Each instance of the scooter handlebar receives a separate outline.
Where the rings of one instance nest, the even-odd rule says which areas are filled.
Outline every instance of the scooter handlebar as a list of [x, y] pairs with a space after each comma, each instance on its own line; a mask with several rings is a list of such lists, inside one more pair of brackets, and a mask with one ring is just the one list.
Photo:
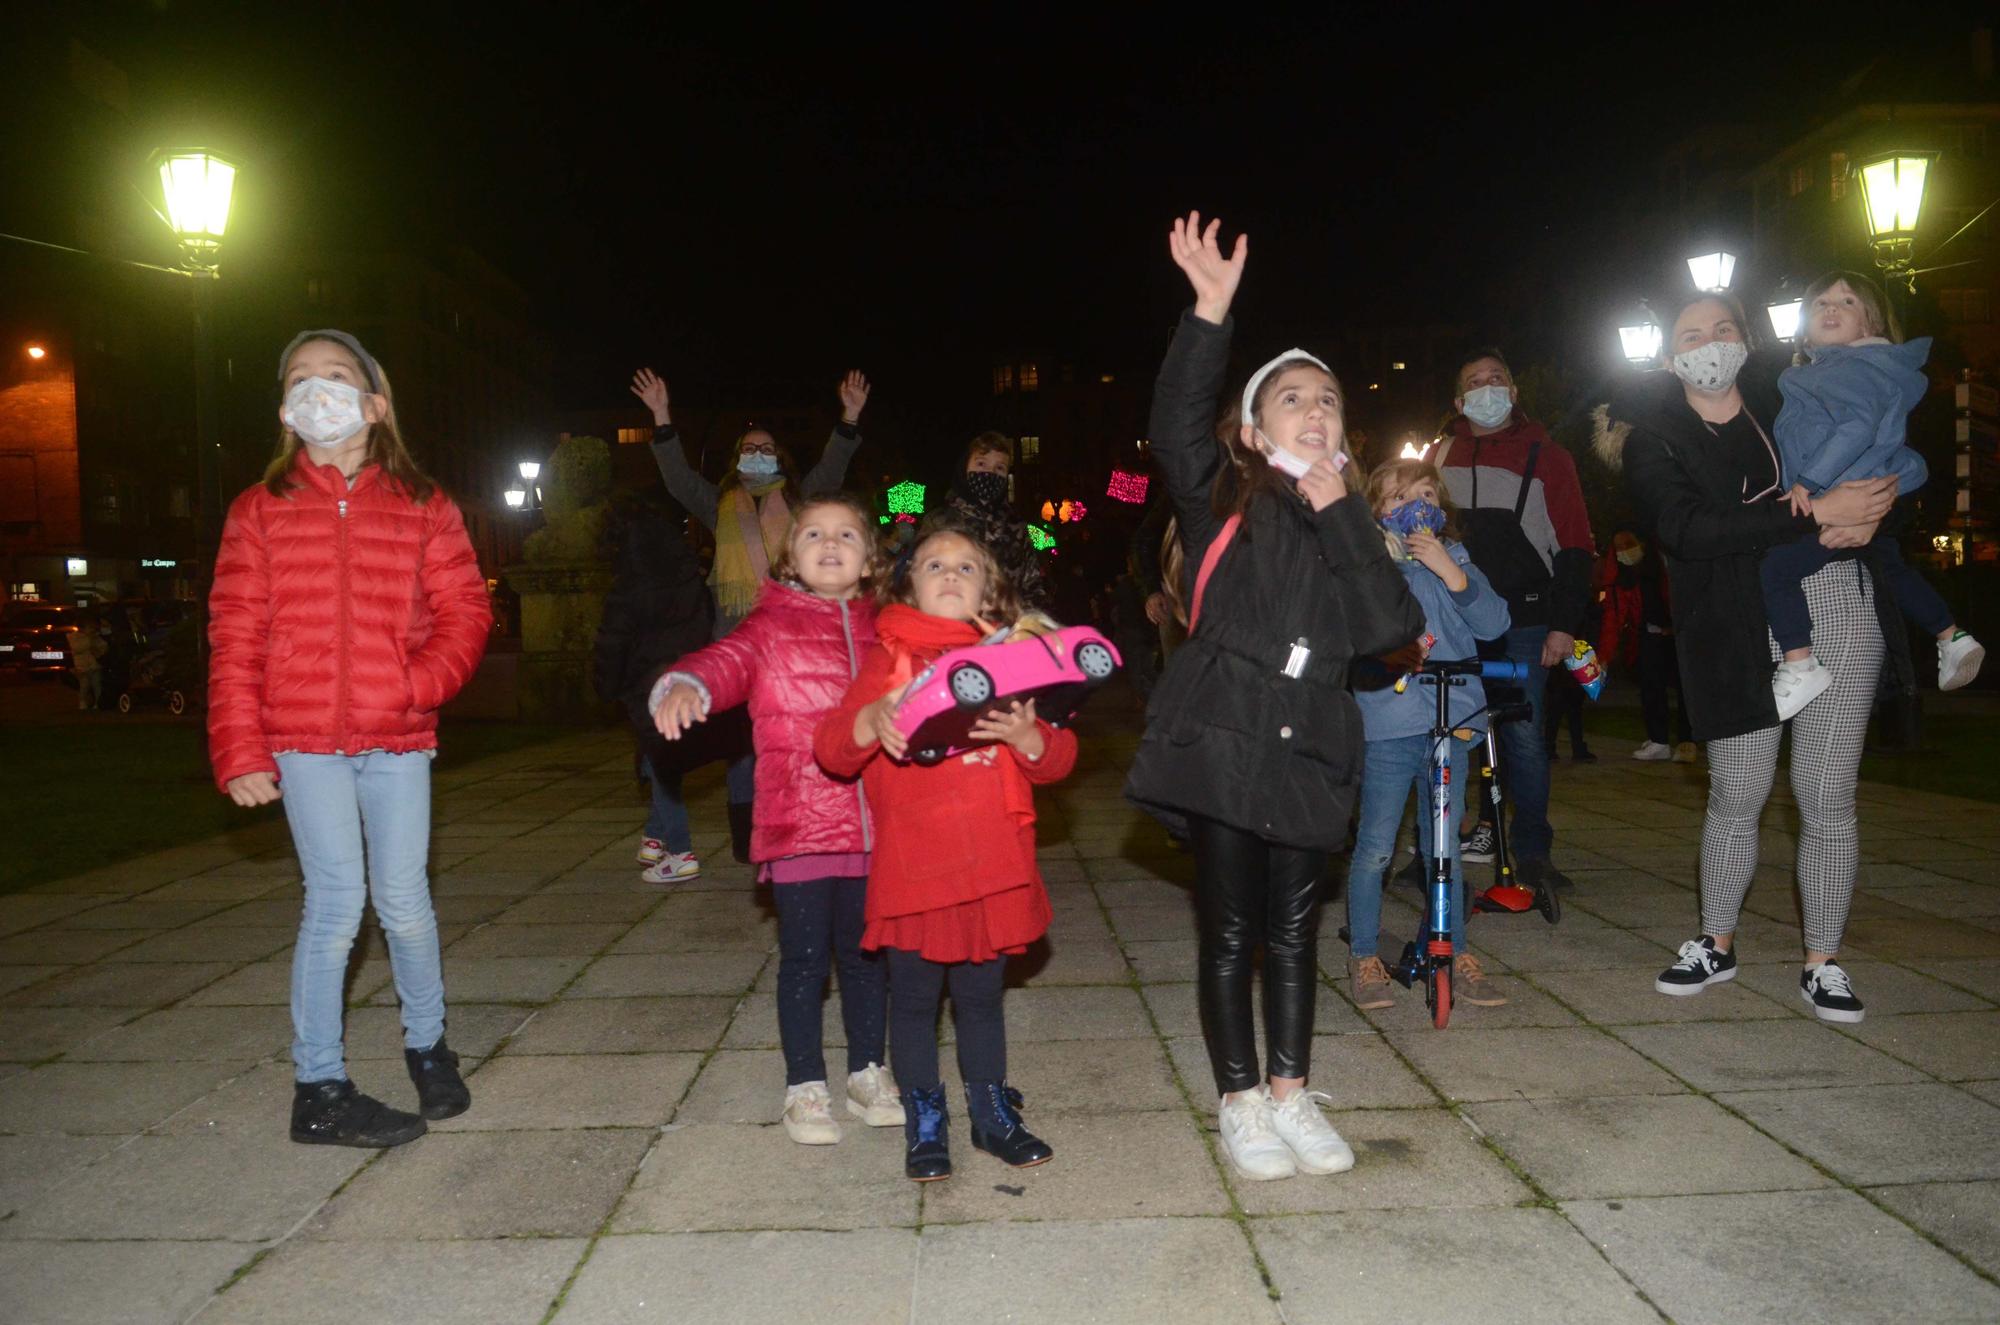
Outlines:
[[1507, 681], [1525, 681], [1528, 671], [1527, 664], [1512, 660], [1492, 660], [1468, 659], [1464, 660], [1427, 660], [1420, 668], [1421, 673], [1428, 676], [1478, 676], [1486, 680]]

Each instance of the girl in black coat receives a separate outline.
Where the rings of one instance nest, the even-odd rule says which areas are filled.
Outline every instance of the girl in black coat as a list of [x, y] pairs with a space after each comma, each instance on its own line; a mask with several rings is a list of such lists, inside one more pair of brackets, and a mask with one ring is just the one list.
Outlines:
[[1877, 605], [1894, 609], [1864, 551], [1895, 496], [1895, 478], [1843, 484], [1815, 501], [1812, 515], [1795, 516], [1785, 495], [1773, 428], [1779, 405], [1776, 362], [1751, 358], [1747, 323], [1733, 296], [1705, 294], [1689, 298], [1675, 316], [1667, 346], [1669, 372], [1647, 374], [1613, 398], [1599, 453], [1625, 470], [1630, 494], [1666, 558], [1683, 695], [1695, 740], [1707, 743], [1711, 788], [1703, 828], [1700, 883], [1703, 933], [1682, 946], [1679, 960], [1655, 981], [1661, 993], [1691, 996], [1736, 974], [1733, 934], [1758, 861], [1758, 823], [1774, 779], [1782, 731], [1768, 677], [1778, 654], [1766, 620], [1758, 567], [1765, 551], [1813, 533], [1852, 559], [1832, 562], [1804, 582], [1813, 610], [1815, 651], [1835, 681], [1792, 720], [1791, 781], [1801, 817], [1796, 866], [1807, 950], [1800, 994], [1821, 1019], [1858, 1023], [1863, 1007], [1836, 961], [1853, 892], [1858, 852], [1854, 785], [1886, 641], [1905, 644], [1900, 626], [1883, 631]]
[[[1346, 686], [1350, 660], [1397, 650], [1423, 634], [1424, 619], [1363, 500], [1349, 494], [1340, 386], [1322, 363], [1296, 350], [1264, 366], [1245, 390], [1243, 427], [1225, 455], [1212, 434], [1233, 331], [1228, 314], [1248, 250], [1243, 236], [1226, 259], [1216, 243], [1218, 224], [1193, 215], [1174, 223], [1169, 249], [1195, 290], [1195, 307], [1182, 318], [1157, 381], [1151, 420], [1152, 448], [1179, 518], [1189, 567], [1213, 561], [1188, 642], [1173, 655], [1148, 708], [1148, 724], [1127, 783], [1127, 795], [1191, 841], [1197, 862], [1200, 1014], [1218, 1090], [1224, 1151], [1244, 1176], [1260, 1179], [1344, 1170], [1354, 1157], [1305, 1091], [1317, 988], [1318, 893], [1329, 850], [1342, 846], [1361, 769], [1363, 735], [1358, 709]], [[1263, 968], [1269, 1086], [1257, 1062], [1251, 1005], [1252, 953], [1261, 937], [1265, 948]]]

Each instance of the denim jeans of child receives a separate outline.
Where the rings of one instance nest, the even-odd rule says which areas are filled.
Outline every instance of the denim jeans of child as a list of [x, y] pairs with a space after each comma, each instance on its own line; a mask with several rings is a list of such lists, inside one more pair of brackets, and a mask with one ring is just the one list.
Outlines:
[[351, 949], [371, 896], [386, 940], [408, 1048], [430, 1048], [444, 1033], [445, 1007], [438, 933], [427, 880], [431, 759], [426, 752], [395, 754], [380, 751], [356, 756], [282, 753], [277, 756], [284, 807], [304, 876], [305, 900], [292, 969], [291, 1008], [295, 1031], [293, 1050], [296, 1080], [305, 1082], [344, 1078], [343, 1023], [344, 988]]
[[[1432, 828], [1427, 763], [1431, 738], [1424, 734], [1366, 741], [1356, 844], [1350, 859], [1347, 896], [1351, 954], [1357, 958], [1377, 955], [1384, 874], [1393, 859], [1401, 822], [1413, 790], [1416, 795], [1418, 846], [1426, 858], [1430, 857]], [[1446, 835], [1452, 886], [1451, 932], [1455, 951], [1464, 951], [1466, 909], [1456, 826], [1462, 814], [1470, 742], [1454, 738], [1451, 744], [1451, 830]]]
[[690, 820], [683, 795], [679, 776], [663, 777], [648, 762], [641, 762], [650, 791], [650, 812], [644, 827], [644, 837], [662, 842], [671, 853], [686, 854], [692, 850]]

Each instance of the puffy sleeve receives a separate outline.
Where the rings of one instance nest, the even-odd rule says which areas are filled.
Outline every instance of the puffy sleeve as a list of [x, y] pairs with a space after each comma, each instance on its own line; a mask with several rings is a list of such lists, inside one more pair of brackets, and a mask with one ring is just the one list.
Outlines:
[[209, 600], [208, 732], [212, 770], [219, 790], [236, 777], [255, 772], [278, 773], [261, 726], [263, 684], [269, 637], [269, 563], [255, 487], [237, 498], [228, 512], [218, 552]]
[[458, 506], [439, 492], [427, 504], [427, 528], [420, 571], [420, 587], [432, 615], [433, 627], [430, 636], [408, 660], [414, 706], [422, 712], [439, 708], [469, 681], [484, 654], [492, 625], [491, 603]]

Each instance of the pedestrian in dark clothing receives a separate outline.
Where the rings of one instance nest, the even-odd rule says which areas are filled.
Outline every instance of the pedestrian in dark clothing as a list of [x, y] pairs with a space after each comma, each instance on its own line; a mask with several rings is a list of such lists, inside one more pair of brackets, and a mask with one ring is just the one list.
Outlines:
[[1142, 703], [1150, 697], [1158, 674], [1158, 664], [1155, 654], [1157, 639], [1156, 628], [1147, 616], [1145, 600], [1136, 573], [1128, 564], [1128, 570], [1114, 581], [1112, 587], [1112, 637], [1123, 659], [1125, 673]]
[[[1690, 733], [1675, 653], [1670, 593], [1664, 567], [1653, 541], [1628, 528], [1617, 531], [1598, 570], [1600, 627], [1597, 647], [1600, 657], [1614, 669], [1629, 669], [1638, 679], [1646, 740], [1631, 755], [1636, 760], [1693, 763], [1698, 755]], [[1671, 706], [1671, 728], [1668, 692], [1671, 688], [1678, 702]]]
[[651, 790], [653, 807], [642, 836], [638, 858], [648, 882], [676, 882], [699, 876], [680, 782], [690, 763], [687, 745], [669, 745], [655, 728], [646, 703], [653, 676], [666, 664], [698, 649], [711, 640], [712, 606], [700, 565], [685, 538], [678, 510], [670, 514], [665, 501], [649, 496], [626, 496], [614, 504], [606, 537], [615, 579], [605, 601], [594, 652], [595, 680], [599, 696], [620, 706], [638, 741], [639, 764]]
[[[958, 523], [984, 543], [1016, 590], [1023, 609], [1053, 612], [1052, 595], [1027, 530], [1026, 522], [1011, 512], [1009, 479], [1014, 452], [1013, 441], [1001, 433], [988, 431], [971, 440], [943, 507]], [[1080, 616], [1065, 621], [1082, 621]]]
[[[1317, 924], [1328, 852], [1343, 847], [1362, 763], [1363, 723], [1347, 684], [1350, 661], [1408, 646], [1424, 632], [1424, 618], [1363, 499], [1348, 490], [1342, 393], [1330, 370], [1302, 350], [1281, 355], [1254, 374], [1244, 390], [1244, 423], [1225, 456], [1212, 435], [1233, 333], [1229, 313], [1248, 247], [1242, 238], [1227, 259], [1197, 215], [1174, 223], [1169, 250], [1195, 290], [1194, 308], [1181, 319], [1157, 380], [1150, 423], [1153, 448], [1179, 518], [1189, 563], [1197, 566], [1190, 638], [1175, 654], [1154, 693], [1125, 793], [1194, 846], [1199, 927], [1198, 1002], [1220, 1106], [1222, 1148], [1238, 1173], [1260, 1180], [1351, 1168], [1354, 1153], [1324, 1118], [1306, 1088], [1318, 984]], [[1254, 950], [1261, 938], [1268, 1072], [1259, 1069], [1251, 992]]]

